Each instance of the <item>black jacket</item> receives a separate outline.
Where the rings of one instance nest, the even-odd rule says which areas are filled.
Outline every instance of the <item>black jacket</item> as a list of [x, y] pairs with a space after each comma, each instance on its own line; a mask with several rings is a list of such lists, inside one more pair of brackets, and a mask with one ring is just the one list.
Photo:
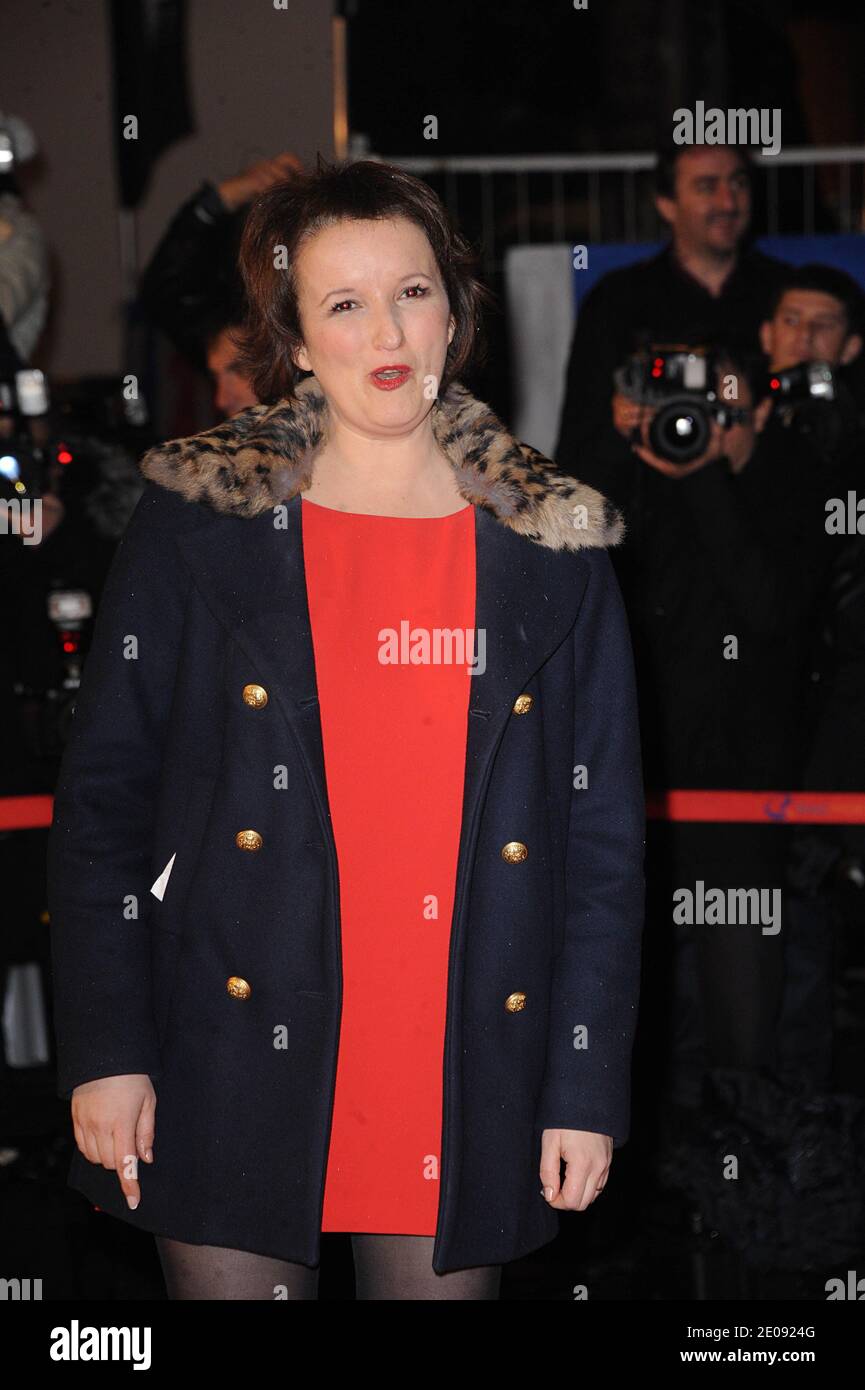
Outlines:
[[232, 212], [225, 207], [215, 186], [206, 180], [195, 194], [180, 207], [160, 241], [140, 279], [137, 296], [145, 314], [200, 371], [206, 368], [206, 334], [215, 324], [238, 320], [244, 307], [244, 291], [237, 267], [237, 252], [247, 213], [246, 206]]
[[795, 433], [770, 424], [742, 472], [734, 475], [720, 459], [684, 477], [665, 478], [638, 459], [640, 487], [632, 499], [629, 538], [616, 560], [632, 630], [638, 679], [646, 781], [652, 790], [676, 787], [790, 789], [800, 787], [818, 705], [812, 680], [833, 556], [838, 551], [825, 530], [825, 502], [838, 488], [838, 479]]

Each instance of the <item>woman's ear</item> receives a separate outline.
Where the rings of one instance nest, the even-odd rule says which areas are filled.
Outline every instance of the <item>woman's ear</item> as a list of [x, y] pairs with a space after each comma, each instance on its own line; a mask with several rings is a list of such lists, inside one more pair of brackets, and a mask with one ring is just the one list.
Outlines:
[[452, 342], [456, 329], [456, 320], [452, 314], [449, 321], [448, 338], [448, 345]]
[[309, 372], [313, 370], [308, 356], [304, 347], [302, 346], [291, 352], [291, 356], [296, 366], [302, 371]]

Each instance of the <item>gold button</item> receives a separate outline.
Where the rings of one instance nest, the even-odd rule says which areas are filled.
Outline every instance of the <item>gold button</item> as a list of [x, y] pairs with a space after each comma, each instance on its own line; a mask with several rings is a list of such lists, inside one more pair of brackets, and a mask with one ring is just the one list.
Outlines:
[[251, 994], [251, 986], [243, 977], [230, 976], [226, 983], [226, 987], [228, 992], [232, 997], [240, 999], [248, 999]]
[[517, 863], [526, 859], [528, 852], [526, 845], [521, 842], [513, 841], [504, 845], [501, 851], [501, 856], [506, 862], [513, 863]]
[[263, 842], [260, 833], [252, 829], [248, 829], [237, 832], [235, 839], [237, 847], [243, 850], [252, 851], [256, 851], [260, 849]]
[[258, 684], [253, 683], [243, 686], [242, 697], [245, 703], [253, 708], [263, 708], [268, 702], [268, 694], [265, 688]]
[[527, 713], [532, 708], [533, 702], [533, 697], [529, 694], [525, 693], [518, 696], [513, 706], [513, 713], [519, 715]]
[[510, 993], [505, 1002], [505, 1008], [510, 1012], [517, 1012], [522, 1010], [526, 1004], [526, 994], [521, 991]]

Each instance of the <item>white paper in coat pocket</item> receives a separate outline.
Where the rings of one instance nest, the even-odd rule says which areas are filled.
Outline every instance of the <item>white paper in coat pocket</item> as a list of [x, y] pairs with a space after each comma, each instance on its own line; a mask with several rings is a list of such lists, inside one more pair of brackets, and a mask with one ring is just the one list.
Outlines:
[[162, 902], [164, 894], [176, 855], [176, 850], [162, 872], [152, 886], [150, 891]]

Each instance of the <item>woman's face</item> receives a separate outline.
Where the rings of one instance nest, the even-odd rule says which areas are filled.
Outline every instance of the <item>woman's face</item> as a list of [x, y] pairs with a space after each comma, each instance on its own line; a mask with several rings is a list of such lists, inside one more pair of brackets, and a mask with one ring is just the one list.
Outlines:
[[[415, 429], [429, 412], [436, 397], [455, 324], [430, 242], [419, 226], [402, 217], [389, 220], [343, 220], [318, 232], [303, 243], [295, 261], [304, 348], [295, 355], [300, 368], [314, 373], [331, 408], [347, 427], [366, 435], [399, 435]], [[374, 374], [385, 368], [402, 368], [401, 375], [384, 380]]]

